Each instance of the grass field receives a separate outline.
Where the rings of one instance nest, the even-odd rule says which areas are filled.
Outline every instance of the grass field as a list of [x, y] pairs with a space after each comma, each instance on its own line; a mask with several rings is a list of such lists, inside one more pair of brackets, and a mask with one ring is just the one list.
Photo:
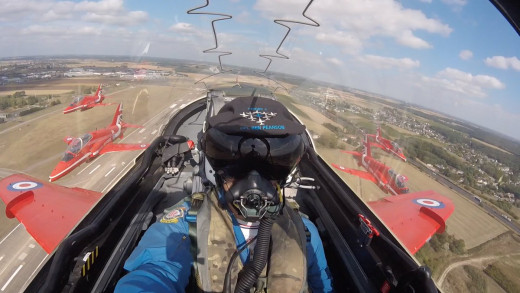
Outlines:
[[473, 140], [486, 146], [491, 147], [491, 148], [496, 149], [508, 154], [512, 154], [512, 153], [499, 147], [492, 145], [481, 140], [474, 138], [470, 138]]
[[484, 279], [486, 283], [486, 287], [481, 289], [480, 291], [473, 291], [470, 289], [470, 284], [472, 281], [468, 275], [465, 271], [463, 267], [459, 267], [454, 269], [447, 278], [442, 288], [446, 292], [472, 292], [479, 293], [477, 292], [488, 293], [507, 293], [492, 279], [488, 276], [482, 272], [479, 272], [479, 275]]
[[[408, 185], [410, 192], [433, 190], [451, 199], [456, 209], [447, 222], [447, 230], [450, 234], [454, 234], [456, 237], [465, 241], [466, 248], [472, 248], [481, 244], [507, 231], [507, 228], [497, 220], [489, 215], [482, 209], [472, 202], [443, 185], [411, 165], [404, 162], [378, 149], [373, 148], [373, 156], [377, 158], [388, 166], [390, 166], [397, 172], [405, 175], [409, 178]], [[380, 199], [387, 196], [382, 190], [370, 181], [343, 172], [339, 170], [334, 169], [339, 176], [365, 201], [371, 201]], [[338, 150], [330, 149], [325, 149], [318, 145], [318, 152], [327, 162], [339, 164], [345, 167], [364, 170], [362, 167], [358, 167], [356, 162], [351, 155], [342, 153]], [[328, 130], [321, 124], [328, 123], [340, 126], [317, 111], [310, 107], [298, 106], [301, 110], [306, 112], [313, 120], [302, 118], [306, 126], [315, 133], [322, 134]]]
[[[67, 145], [63, 140], [67, 136], [80, 136], [85, 133], [108, 126], [111, 122], [115, 112], [116, 105], [96, 107], [87, 111], [65, 114], [61, 113], [67, 104], [63, 103], [19, 118], [16, 121], [0, 124], [0, 177], [4, 177], [15, 171], [26, 173], [46, 182], [50, 173], [63, 155]], [[135, 124], [142, 124], [189, 91], [193, 89], [193, 81], [183, 81], [174, 89], [169, 81], [162, 85], [142, 83], [136, 83], [131, 87], [113, 88], [110, 92], [111, 99], [104, 101], [116, 104], [122, 102], [124, 106], [123, 119], [126, 123]], [[19, 222], [15, 219], [7, 219], [3, 213], [5, 209], [4, 203], [0, 200], [0, 235], [5, 235]], [[100, 81], [94, 80], [91, 84], [96, 84]], [[133, 130], [128, 128], [126, 134]], [[136, 143], [131, 140], [126, 143]]]
[[[60, 95], [64, 94], [71, 93], [71, 91], [66, 89], [59, 90], [53, 89], [42, 89], [38, 90], [25, 90], [25, 95], [29, 96], [34, 95], [34, 96], [49, 95]], [[13, 95], [16, 91], [17, 90], [13, 90], [9, 91], [0, 91], [0, 96]]]
[[[478, 270], [480, 275], [486, 279], [486, 287], [483, 292], [506, 292], [495, 281], [482, 271], [490, 264], [496, 265], [504, 274], [510, 280], [520, 286], [520, 279], [517, 277], [520, 270], [520, 236], [510, 231], [509, 231], [468, 251], [466, 255], [459, 257], [459, 261], [464, 262], [469, 260], [472, 264], [465, 264], [470, 265]], [[470, 281], [466, 273], [462, 269], [462, 265], [450, 271], [441, 288], [447, 292], [468, 292], [468, 286]]]
[[[91, 110], [64, 115], [62, 111], [66, 104], [63, 100], [62, 104], [22, 117], [13, 122], [0, 124], [0, 132], [12, 127], [12, 130], [0, 134], [0, 176], [10, 171], [4, 169], [21, 171], [46, 181], [50, 172], [62, 155], [66, 147], [63, 138], [69, 135], [78, 136], [90, 131], [105, 127], [111, 122], [116, 106], [96, 107]], [[380, 150], [373, 149], [374, 156], [398, 172], [405, 175], [409, 178], [408, 186], [412, 192], [427, 190], [434, 190], [452, 200], [456, 209], [447, 222], [447, 231], [465, 241], [466, 249], [479, 248], [478, 253], [484, 253], [492, 248], [495, 250], [520, 249], [514, 241], [496, 237], [507, 231], [506, 227], [475, 204], [461, 196], [414, 167]], [[124, 102], [124, 121], [133, 124], [141, 124], [172, 103], [172, 99], [180, 97], [193, 89], [193, 81], [206, 76], [202, 74], [188, 74], [192, 78], [176, 79], [175, 88], [169, 79], [162, 84], [137, 83], [120, 87], [107, 87], [107, 93], [111, 98], [105, 102], [115, 103]], [[52, 91], [75, 91], [83, 85], [96, 86], [100, 83], [106, 83], [106, 80], [77, 78], [50, 82], [49, 84], [37, 83], [34, 89], [25, 87], [8, 89], [11, 91], [22, 90], [39, 92]], [[365, 202], [377, 200], [387, 196], [380, 188], [370, 181], [333, 169]], [[300, 105], [295, 105], [299, 110], [306, 113], [308, 117], [299, 117], [309, 130], [316, 134], [333, 133], [322, 124], [327, 123], [340, 127], [342, 126], [311, 107]], [[318, 152], [326, 162], [333, 162], [349, 168], [361, 169], [351, 155], [342, 153], [337, 149], [324, 148], [318, 145]], [[15, 220], [7, 219], [2, 215], [0, 219], [0, 235], [7, 233], [19, 222]], [[451, 274], [446, 281], [454, 288], [449, 292], [457, 292], [458, 287], [464, 289], [464, 271], [451, 282]], [[266, 79], [258, 77], [240, 77], [239, 82], [269, 84]], [[366, 102], [358, 98], [349, 96], [353, 103], [365, 106]], [[231, 84], [236, 81], [233, 76], [228, 76], [222, 83]], [[42, 115], [48, 115], [44, 120], [31, 120]], [[347, 145], [347, 150], [352, 150], [355, 146]], [[0, 202], [0, 210], [4, 209], [3, 202]], [[393, 127], [396, 131], [404, 133], [401, 129]], [[456, 268], [453, 274], [460, 274]], [[512, 268], [520, 267], [513, 263]], [[379, 104], [371, 107], [383, 107]]]
[[102, 78], [98, 77], [90, 78], [77, 77], [75, 78], [60, 79], [37, 81], [29, 83], [13, 84], [3, 85], [0, 95], [5, 95], [14, 93], [16, 91], [24, 90], [28, 96], [28, 92], [35, 95], [52, 94], [52, 92], [67, 92], [74, 91], [78, 92], [81, 86], [97, 87], [100, 84], [111, 84], [120, 82], [121, 80], [117, 78]]

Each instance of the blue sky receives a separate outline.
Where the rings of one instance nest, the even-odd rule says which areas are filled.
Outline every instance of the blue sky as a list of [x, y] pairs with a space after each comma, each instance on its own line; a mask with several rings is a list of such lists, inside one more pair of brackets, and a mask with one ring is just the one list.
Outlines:
[[[319, 28], [294, 24], [294, 29], [282, 47], [281, 52], [289, 56], [291, 60], [275, 60], [269, 69], [338, 83], [348, 86], [382, 94], [437, 110], [520, 138], [520, 59], [520, 38], [498, 11], [487, 1], [447, 0], [366, 0], [315, 0], [306, 13], [321, 24]], [[0, 7], [0, 57], [60, 54], [107, 54], [140, 56], [149, 43], [147, 55], [172, 58], [217, 61], [217, 54], [202, 54], [201, 51], [212, 47], [213, 43], [209, 16], [189, 15], [185, 11], [206, 1], [139, 1], [105, 0], [101, 1], [5, 0]], [[233, 55], [223, 57], [223, 63], [264, 69], [268, 62], [258, 54], [273, 54], [286, 30], [272, 21], [276, 18], [307, 21], [300, 14], [309, 2], [305, 0], [272, 1], [262, 0], [253, 1], [236, 0], [232, 1], [214, 1], [204, 10], [232, 14], [233, 19], [216, 23], [219, 40], [219, 49], [231, 51]]]

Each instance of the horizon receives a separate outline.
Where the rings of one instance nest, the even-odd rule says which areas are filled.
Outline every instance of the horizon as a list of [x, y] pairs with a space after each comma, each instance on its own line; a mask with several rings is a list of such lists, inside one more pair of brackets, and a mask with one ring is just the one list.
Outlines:
[[[520, 71], [520, 39], [510, 24], [490, 2], [478, 1], [429, 0], [413, 1], [375, 0], [372, 4], [348, 0], [337, 3], [296, 0], [274, 6], [265, 0], [250, 2], [235, 0], [228, 2], [210, 2], [207, 8], [193, 11], [213, 11], [219, 15], [230, 14], [233, 18], [215, 22], [218, 49], [208, 49], [216, 46], [211, 23], [217, 16], [186, 14], [187, 11], [202, 5], [204, 1], [195, 4], [178, 1], [163, 3], [115, 0], [87, 1], [57, 1], [9, 0], [0, 11], [0, 23], [5, 28], [0, 40], [0, 58], [24, 56], [55, 56], [72, 55], [133, 56], [137, 59], [150, 57], [218, 63], [220, 52], [233, 52], [221, 58], [223, 67], [238, 66], [264, 70], [269, 61], [259, 55], [273, 56], [268, 72], [277, 72], [353, 88], [410, 103], [484, 127], [520, 141], [520, 98], [518, 100]], [[286, 29], [272, 21], [282, 19], [293, 29], [281, 44]], [[293, 23], [297, 20], [311, 25], [309, 18], [318, 22], [320, 27]], [[310, 2], [308, 9], [303, 17], [302, 12]]]
[[[380, 93], [372, 92], [357, 88], [333, 83], [328, 81], [314, 80], [311, 79], [312, 82], [320, 84], [320, 86], [334, 86], [338, 87], [338, 90], [348, 90], [347, 87], [353, 90], [359, 91], [368, 94], [372, 94], [371, 98], [382, 99], [389, 99], [403, 104], [407, 106], [411, 106], [430, 111], [447, 118], [461, 122], [473, 127], [477, 127], [492, 134], [497, 135], [510, 140], [515, 143], [520, 143], [520, 138], [516, 138], [502, 132], [487, 127], [487, 126], [476, 123], [430, 108], [411, 102], [404, 101], [397, 98], [385, 95]], [[41, 59], [41, 60], [57, 58], [58, 59], [93, 59], [102, 60], [102, 58], [114, 58], [114, 57], [131, 59], [139, 56], [109, 55], [36, 55], [34, 56], [16, 56], [0, 58], [0, 61], [14, 61], [18, 60], [23, 61], [35, 59], [36, 60]], [[190, 63], [196, 63], [218, 66], [219, 63], [185, 59], [180, 59], [164, 57], [147, 56], [138, 61], [129, 60], [123, 62], [135, 62], [133, 63], [147, 62], [147, 59], [159, 59], [172, 60]], [[287, 75], [298, 78], [304, 79], [306, 78], [298, 75], [279, 72], [269, 71], [274, 75]], [[257, 73], [254, 68], [246, 67], [246, 69], [250, 69], [253, 73]], [[219, 74], [234, 74], [233, 70], [230, 72], [224, 72]], [[267, 78], [258, 73], [257, 75], [259, 77]], [[116, 61], [120, 63], [124, 61]], [[2, 85], [0, 85], [1, 90]]]

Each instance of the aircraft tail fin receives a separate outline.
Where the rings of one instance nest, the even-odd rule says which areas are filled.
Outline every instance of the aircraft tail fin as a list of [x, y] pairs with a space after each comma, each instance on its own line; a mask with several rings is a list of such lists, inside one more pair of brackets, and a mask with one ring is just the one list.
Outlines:
[[367, 135], [364, 136], [363, 149], [363, 153], [365, 156], [372, 157], [371, 152], [370, 143]]
[[121, 125], [122, 123], [123, 103], [120, 103], [117, 108], [112, 121], [111, 126], [117, 125]]
[[98, 87], [98, 88], [96, 92], [95, 96], [101, 97], [101, 83]]

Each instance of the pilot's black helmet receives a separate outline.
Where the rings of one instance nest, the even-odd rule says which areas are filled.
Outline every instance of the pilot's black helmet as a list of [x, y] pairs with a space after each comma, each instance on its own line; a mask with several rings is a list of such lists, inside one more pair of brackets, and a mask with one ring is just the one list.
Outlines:
[[215, 171], [219, 174], [236, 178], [240, 178], [247, 175], [250, 171], [255, 170], [263, 177], [269, 180], [284, 180], [300, 160], [304, 152], [304, 145], [302, 137], [305, 127], [290, 114], [286, 107], [276, 100], [260, 97], [239, 97], [225, 104], [217, 114], [209, 119], [202, 146], [208, 160]]

